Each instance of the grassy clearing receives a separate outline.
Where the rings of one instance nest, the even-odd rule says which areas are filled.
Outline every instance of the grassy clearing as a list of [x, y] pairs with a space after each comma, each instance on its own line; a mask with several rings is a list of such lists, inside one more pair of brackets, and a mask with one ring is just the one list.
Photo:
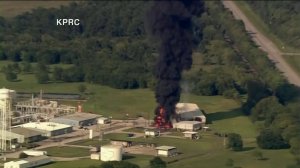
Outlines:
[[99, 140], [95, 138], [96, 139], [89, 140], [91, 139], [86, 139], [73, 142], [67, 144], [73, 145], [88, 146], [95, 146], [104, 145], [110, 142], [106, 140], [103, 140], [99, 141]]
[[0, 1], [0, 16], [4, 17], [9, 18], [16, 16], [25, 12], [30, 11], [35, 8], [41, 7], [48, 8], [59, 7], [62, 5], [66, 5], [70, 3], [72, 1], [49, 1], [43, 0], [45, 1]]
[[[245, 1], [235, 1], [234, 3], [240, 8], [247, 17], [256, 27], [256, 28], [270, 39], [273, 41], [273, 42], [278, 48], [280, 50], [283, 52], [300, 52], [300, 50], [287, 45], [275, 35], [272, 32], [270, 27], [261, 19], [259, 15], [257, 15]], [[283, 45], [284, 47], [284, 48], [282, 47]]]
[[79, 168], [86, 168], [90, 166], [97, 166], [101, 164], [101, 161], [95, 160], [86, 159], [82, 159], [80, 160], [70, 161], [54, 162], [54, 163], [43, 166], [40, 167], [43, 168], [76, 168], [74, 167]]
[[46, 153], [50, 156], [57, 157], [76, 157], [89, 156], [90, 154], [89, 149], [84, 148], [72, 147], [63, 146], [59, 147], [51, 147], [43, 149], [48, 152]]

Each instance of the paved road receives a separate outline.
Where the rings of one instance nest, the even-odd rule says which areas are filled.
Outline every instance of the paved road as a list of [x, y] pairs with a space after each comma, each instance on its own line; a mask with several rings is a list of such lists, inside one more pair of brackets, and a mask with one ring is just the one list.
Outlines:
[[260, 32], [257, 29], [237, 6], [233, 1], [230, 1], [226, 0], [224, 1], [223, 2], [224, 6], [230, 10], [233, 14], [236, 19], [241, 20], [244, 22], [247, 31], [252, 32], [253, 36], [252, 37], [255, 43], [256, 42], [261, 48], [261, 49], [268, 53], [268, 55], [269, 59], [273, 61], [278, 69], [280, 70], [290, 83], [300, 86], [300, 78], [299, 76], [284, 59], [281, 52], [274, 44], [274, 43]]

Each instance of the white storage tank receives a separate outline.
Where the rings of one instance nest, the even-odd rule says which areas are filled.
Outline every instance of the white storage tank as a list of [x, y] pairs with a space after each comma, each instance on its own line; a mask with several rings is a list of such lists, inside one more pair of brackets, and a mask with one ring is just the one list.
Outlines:
[[107, 146], [102, 146], [101, 149], [101, 161], [121, 161], [122, 159], [122, 146], [112, 145], [105, 145]]

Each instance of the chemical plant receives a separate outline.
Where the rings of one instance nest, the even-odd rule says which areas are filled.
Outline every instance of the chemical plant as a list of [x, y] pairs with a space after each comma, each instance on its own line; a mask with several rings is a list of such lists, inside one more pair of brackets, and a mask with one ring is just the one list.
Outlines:
[[[63, 141], [76, 141], [80, 137], [93, 140], [97, 137], [99, 144], [90, 154], [91, 159], [106, 161], [121, 161], [124, 153], [149, 155], [156, 156], [172, 157], [178, 154], [177, 147], [166, 144], [159, 146], [157, 144], [134, 141], [130, 138], [141, 136], [145, 138], [154, 138], [167, 135], [169, 130], [176, 130], [182, 133], [182, 138], [195, 140], [199, 139], [199, 130], [205, 128], [206, 118], [203, 112], [196, 104], [188, 103], [178, 103], [176, 106], [175, 117], [169, 122], [164, 121], [164, 111], [163, 107], [152, 121], [141, 118], [134, 120], [111, 120], [111, 117], [105, 117], [100, 115], [83, 112], [81, 105], [77, 107], [61, 104], [57, 101], [43, 99], [42, 93], [37, 97], [33, 96], [26, 100], [19, 98], [14, 90], [3, 88], [0, 91], [0, 129], [2, 158], [5, 158], [8, 152], [12, 152], [12, 156], [16, 152], [20, 152], [22, 145], [25, 145], [38, 143], [43, 150], [45, 145], [53, 145], [57, 146], [57, 142], [67, 143]], [[50, 157], [46, 156], [48, 152], [35, 150], [29, 151], [21, 151], [34, 158], [22, 159], [24, 160], [6, 162], [3, 167], [30, 167], [51, 162]], [[145, 129], [140, 133], [136, 135], [133, 133], [128, 133], [129, 138], [121, 139], [109, 139], [110, 144], [102, 146], [100, 142], [106, 133], [119, 133], [126, 129], [137, 128], [137, 127]]]

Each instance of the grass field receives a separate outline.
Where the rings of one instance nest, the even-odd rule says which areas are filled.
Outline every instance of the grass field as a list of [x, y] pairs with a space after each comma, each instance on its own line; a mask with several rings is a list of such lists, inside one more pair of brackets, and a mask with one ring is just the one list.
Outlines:
[[10, 18], [18, 15], [31, 10], [35, 8], [42, 7], [46, 8], [59, 7], [62, 5], [65, 5], [70, 3], [72, 1], [59, 1], [61, 0], [55, 1], [49, 1], [45, 0], [41, 1], [11, 1], [5, 0], [7, 1], [0, 1], [0, 16], [8, 18]]
[[68, 161], [56, 162], [43, 166], [40, 167], [43, 168], [87, 168], [89, 166], [97, 166], [101, 164], [101, 161], [96, 160], [84, 159], [80, 159], [82, 160]]
[[96, 146], [103, 145], [109, 143], [109, 141], [104, 140], [100, 141], [97, 139], [95, 138], [91, 140], [90, 139], [86, 139], [73, 142], [67, 144], [73, 145], [88, 146]]
[[76, 147], [71, 147], [63, 146], [59, 147], [60, 146], [56, 147], [51, 147], [43, 149], [44, 150], [48, 152], [46, 153], [50, 156], [57, 157], [76, 157], [89, 156], [90, 154], [89, 149]]

